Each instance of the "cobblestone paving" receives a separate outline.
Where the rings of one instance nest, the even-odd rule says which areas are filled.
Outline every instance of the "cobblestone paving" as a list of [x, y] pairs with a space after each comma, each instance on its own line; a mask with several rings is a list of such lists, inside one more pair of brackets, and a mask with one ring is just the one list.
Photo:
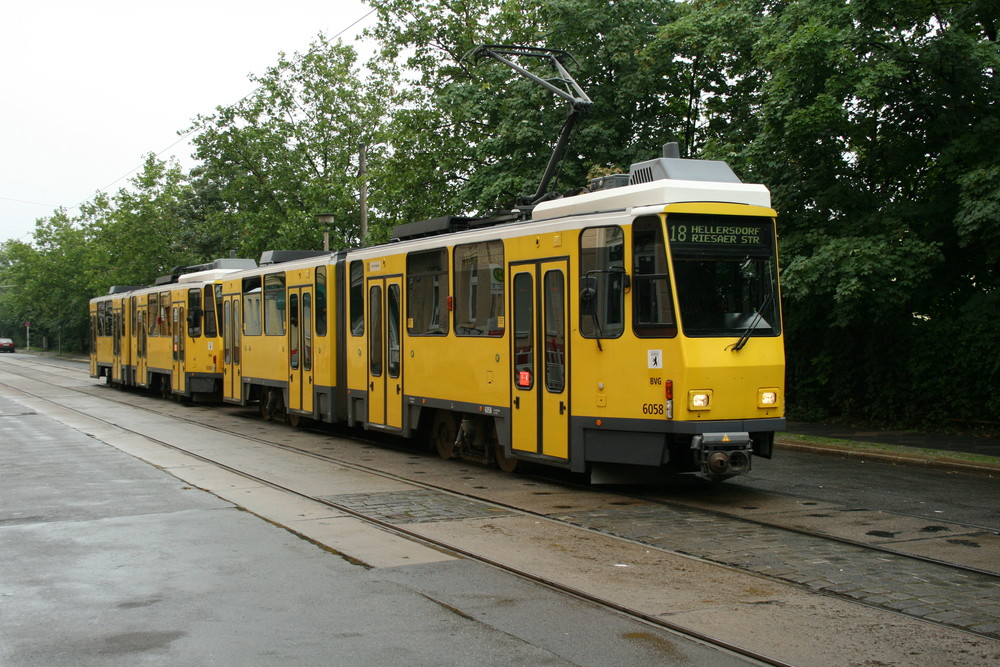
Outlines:
[[348, 494], [325, 497], [323, 500], [384, 521], [396, 523], [413, 523], [495, 517], [510, 515], [509, 511], [487, 505], [483, 503], [429, 490], [414, 490], [401, 492], [384, 492], [365, 494]]
[[1000, 578], [971, 573], [863, 548], [682, 508], [644, 505], [552, 516], [577, 525], [799, 584], [813, 590], [836, 594], [872, 605], [990, 636], [1000, 639]]

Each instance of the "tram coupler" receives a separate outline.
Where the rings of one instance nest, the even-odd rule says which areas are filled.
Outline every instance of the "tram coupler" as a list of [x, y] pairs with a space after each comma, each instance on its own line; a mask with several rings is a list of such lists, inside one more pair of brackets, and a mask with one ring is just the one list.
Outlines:
[[691, 446], [693, 455], [702, 475], [709, 479], [718, 480], [748, 472], [751, 467], [752, 441], [748, 432], [736, 432], [732, 433], [707, 433], [693, 436]]

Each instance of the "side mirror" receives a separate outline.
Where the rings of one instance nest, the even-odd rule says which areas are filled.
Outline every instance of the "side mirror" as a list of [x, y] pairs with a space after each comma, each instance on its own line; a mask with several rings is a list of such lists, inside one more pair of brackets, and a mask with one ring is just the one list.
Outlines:
[[581, 279], [580, 306], [581, 314], [586, 315], [595, 315], [597, 311], [597, 278], [593, 276], [587, 276]]

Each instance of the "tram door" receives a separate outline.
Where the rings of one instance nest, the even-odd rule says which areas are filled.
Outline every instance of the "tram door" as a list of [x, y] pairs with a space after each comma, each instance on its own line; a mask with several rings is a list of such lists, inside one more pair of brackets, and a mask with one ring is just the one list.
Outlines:
[[241, 338], [240, 295], [224, 296], [222, 314], [224, 371], [223, 390], [225, 398], [242, 404], [241, 359]]
[[186, 379], [184, 359], [185, 355], [185, 343], [186, 329], [185, 308], [183, 302], [178, 302], [173, 304], [171, 311], [172, 353], [172, 391], [184, 393], [186, 389]]
[[568, 356], [566, 328], [567, 316], [566, 282], [567, 260], [553, 260], [509, 265], [514, 321], [514, 331], [512, 337], [512, 449], [568, 460], [569, 409]]
[[313, 412], [313, 369], [312, 295], [310, 287], [288, 289], [288, 311], [289, 325], [288, 329], [289, 373], [288, 409]]
[[113, 305], [112, 318], [112, 379], [116, 382], [123, 383], [122, 355], [124, 324], [123, 320], [124, 314], [122, 305], [124, 300], [115, 300], [110, 303]]
[[147, 340], [149, 321], [149, 313], [146, 305], [142, 305], [137, 308], [136, 333], [135, 339], [136, 347], [136, 376], [135, 380], [138, 385], [143, 387], [147, 386]]
[[401, 304], [401, 277], [372, 279], [368, 283], [368, 378], [369, 382], [368, 403], [368, 422], [370, 426], [402, 430], [402, 387], [401, 368], [402, 360], [400, 322]]

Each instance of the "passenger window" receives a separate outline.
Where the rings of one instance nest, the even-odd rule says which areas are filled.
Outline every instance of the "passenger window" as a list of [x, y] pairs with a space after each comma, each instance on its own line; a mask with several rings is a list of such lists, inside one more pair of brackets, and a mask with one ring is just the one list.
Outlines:
[[161, 292], [159, 295], [159, 315], [158, 319], [159, 325], [159, 336], [172, 336], [170, 311], [171, 307], [170, 292]]
[[676, 335], [677, 329], [674, 316], [668, 263], [661, 222], [657, 216], [636, 219], [632, 229], [633, 277], [632, 297], [633, 327], [638, 337], [671, 337]]
[[286, 309], [285, 278], [283, 274], [266, 275], [264, 281], [264, 330], [266, 335], [284, 335], [286, 324]]
[[321, 266], [316, 268], [315, 277], [315, 315], [316, 319], [315, 326], [315, 332], [317, 336], [325, 336], [327, 331], [327, 266]]
[[444, 335], [448, 333], [447, 301], [449, 284], [448, 275], [447, 249], [443, 249], [408, 254], [407, 259], [407, 332], [412, 335]]
[[188, 322], [188, 337], [193, 338], [200, 337], [202, 332], [202, 321], [201, 292], [200, 288], [191, 288], [188, 293], [187, 324]]
[[158, 302], [158, 294], [150, 294], [148, 297], [148, 311], [149, 315], [148, 328], [148, 334], [151, 336], [158, 336], [158, 317], [159, 313]]
[[261, 307], [262, 300], [261, 289], [261, 278], [257, 277], [243, 279], [243, 301], [242, 324], [243, 334], [249, 336], [257, 336], [262, 334]]
[[504, 332], [504, 251], [502, 241], [492, 241], [456, 246], [454, 252], [455, 298], [455, 333], [460, 336], [502, 336]]
[[355, 261], [350, 264], [350, 289], [349, 300], [351, 331], [352, 336], [360, 336], [364, 334], [364, 273], [362, 261]]
[[580, 332], [586, 338], [615, 338], [621, 336], [624, 330], [624, 290], [626, 276], [624, 262], [624, 234], [621, 228], [616, 226], [585, 228], [580, 235]]
[[[217, 311], [216, 292], [213, 285], [209, 285], [204, 288], [203, 316], [204, 322], [204, 335], [210, 338], [214, 338], [218, 336], [217, 319]], [[221, 286], [219, 288], [221, 292]]]

